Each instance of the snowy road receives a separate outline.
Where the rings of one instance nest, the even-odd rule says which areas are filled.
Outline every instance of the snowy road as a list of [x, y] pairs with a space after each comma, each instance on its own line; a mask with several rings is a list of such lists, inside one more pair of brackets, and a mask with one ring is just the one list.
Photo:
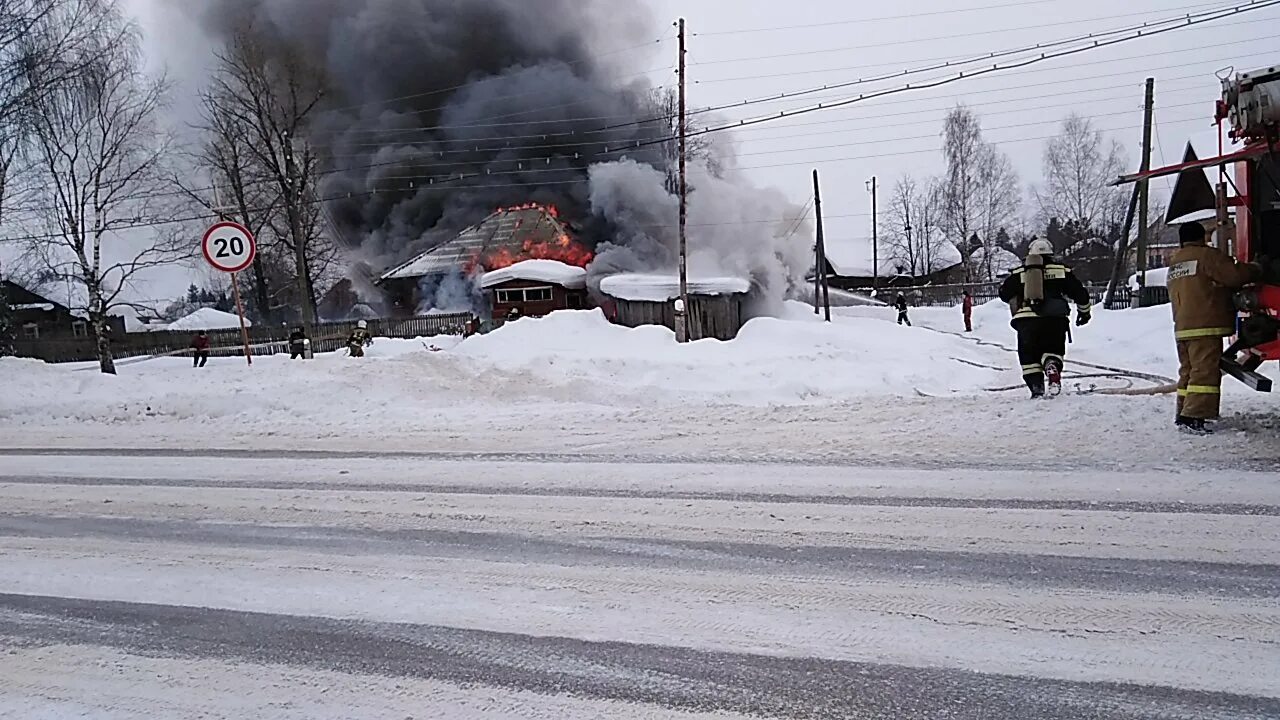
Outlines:
[[0, 695], [0, 717], [43, 718], [409, 718], [1275, 718], [1280, 712], [1280, 484], [1271, 473], [1014, 472], [798, 465], [566, 462], [478, 458], [147, 455], [0, 455]]

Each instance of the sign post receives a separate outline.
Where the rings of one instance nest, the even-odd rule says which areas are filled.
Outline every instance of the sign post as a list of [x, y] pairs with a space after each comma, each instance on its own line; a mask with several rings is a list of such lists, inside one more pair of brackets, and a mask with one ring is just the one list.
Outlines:
[[216, 269], [230, 274], [234, 299], [239, 319], [245, 358], [248, 364], [252, 366], [252, 358], [243, 307], [237, 280], [237, 273], [250, 266], [256, 255], [256, 241], [251, 232], [242, 225], [232, 222], [220, 222], [210, 227], [204, 236], [201, 243], [202, 253], [207, 262]]

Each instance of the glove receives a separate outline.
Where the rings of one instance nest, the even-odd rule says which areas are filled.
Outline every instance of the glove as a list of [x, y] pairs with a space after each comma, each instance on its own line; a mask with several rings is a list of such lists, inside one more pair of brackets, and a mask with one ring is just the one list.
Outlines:
[[1077, 311], [1076, 326], [1085, 326], [1091, 321], [1091, 313], [1087, 311]]

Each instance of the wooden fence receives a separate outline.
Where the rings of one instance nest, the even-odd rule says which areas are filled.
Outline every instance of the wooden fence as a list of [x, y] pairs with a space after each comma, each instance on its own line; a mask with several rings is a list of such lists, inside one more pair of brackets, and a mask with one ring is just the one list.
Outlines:
[[[368, 320], [368, 329], [374, 337], [408, 338], [463, 334], [464, 326], [471, 317], [467, 313], [423, 316], [401, 319]], [[194, 331], [157, 331], [127, 334], [112, 341], [112, 355], [116, 359], [189, 353]], [[22, 340], [15, 343], [16, 354], [20, 357], [34, 358], [53, 363], [93, 361], [97, 358], [93, 338], [74, 339]], [[248, 329], [249, 339], [256, 355], [271, 355], [289, 352], [287, 338], [293, 326], [256, 326]], [[355, 321], [319, 323], [313, 327], [312, 350], [317, 353], [340, 350], [356, 325]], [[239, 328], [209, 331], [211, 356], [237, 355], [243, 351]]]

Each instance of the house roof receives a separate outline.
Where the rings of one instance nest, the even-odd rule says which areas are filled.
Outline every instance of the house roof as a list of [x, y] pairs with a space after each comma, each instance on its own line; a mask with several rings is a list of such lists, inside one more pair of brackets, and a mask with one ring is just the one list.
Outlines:
[[[617, 299], [640, 302], [665, 302], [680, 297], [679, 278], [674, 275], [642, 274], [638, 273], [621, 273], [604, 278], [601, 282], [600, 288], [603, 293]], [[749, 280], [737, 277], [724, 277], [690, 276], [687, 280], [687, 292], [692, 295], [723, 295], [744, 294], [750, 291], [751, 284]]]
[[[452, 239], [386, 272], [379, 279], [379, 283], [392, 279], [413, 278], [446, 273], [456, 269], [472, 267], [491, 257], [503, 257], [505, 264], [530, 255], [529, 248], [537, 245], [571, 242], [568, 228], [557, 218], [553, 209], [545, 206], [532, 204], [523, 206], [498, 210], [480, 222], [465, 229]], [[582, 265], [591, 259], [588, 252]]]
[[[202, 308], [192, 313], [166, 325], [153, 327], [148, 325], [148, 329], [182, 331], [208, 330], [240, 328], [240, 320], [237, 315], [217, 310], [213, 308]], [[251, 325], [250, 321], [246, 320], [246, 325]]]
[[[995, 248], [992, 254], [992, 272], [998, 276], [1006, 275], [1022, 265], [1022, 261], [1015, 253], [1003, 248]], [[985, 249], [980, 248], [971, 255], [971, 266], [985, 266]]]
[[2, 280], [7, 301], [14, 310], [34, 310], [70, 312], [69, 308], [13, 282], [8, 280]]
[[[876, 274], [874, 268], [872, 243], [865, 240], [853, 240], [851, 241], [827, 241], [825, 251], [826, 258], [833, 271], [840, 277], [869, 278]], [[939, 248], [929, 272], [939, 272], [961, 264], [962, 258], [959, 251], [950, 243], [943, 243]], [[896, 275], [896, 263], [891, 259], [886, 247], [881, 245], [879, 259], [879, 277], [888, 277]]]

